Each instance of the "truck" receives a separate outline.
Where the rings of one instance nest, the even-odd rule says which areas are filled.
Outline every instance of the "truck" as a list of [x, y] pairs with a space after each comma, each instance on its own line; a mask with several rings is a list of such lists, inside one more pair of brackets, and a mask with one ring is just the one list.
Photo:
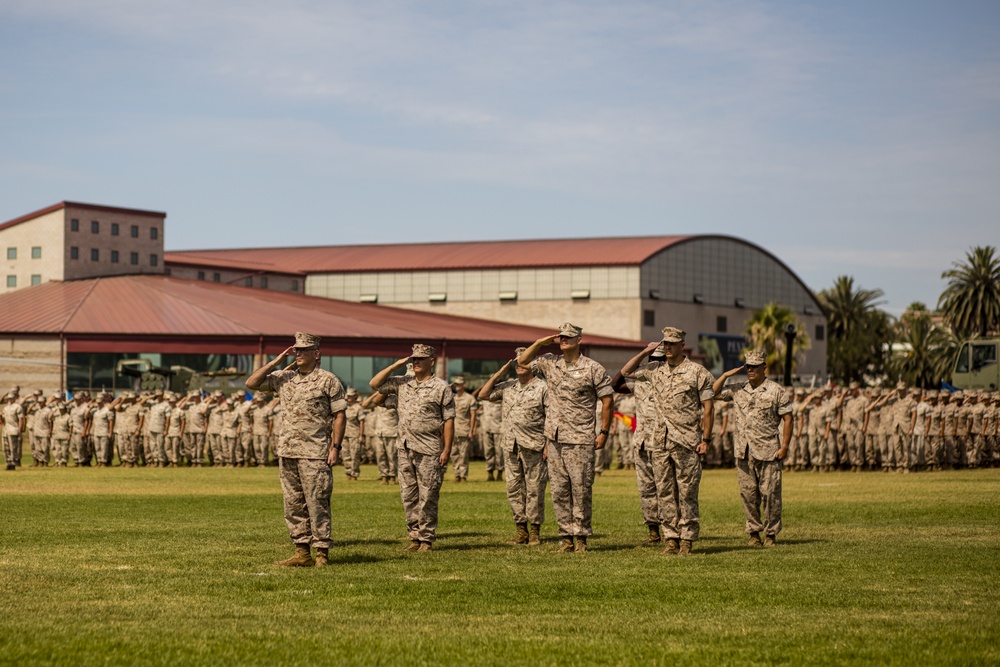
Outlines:
[[960, 389], [983, 389], [996, 391], [1000, 384], [1000, 365], [998, 365], [998, 348], [1000, 348], [1000, 338], [982, 338], [968, 340], [961, 343], [959, 347], [959, 351], [952, 369], [952, 385]]

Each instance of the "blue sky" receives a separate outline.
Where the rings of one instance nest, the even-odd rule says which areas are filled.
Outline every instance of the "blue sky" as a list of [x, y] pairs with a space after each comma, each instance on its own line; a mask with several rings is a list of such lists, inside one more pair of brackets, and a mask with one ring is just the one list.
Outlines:
[[886, 309], [897, 315], [913, 299], [934, 304], [943, 286], [939, 275], [974, 245], [1000, 243], [1000, 3], [968, 1], [662, 2], [475, 2], [291, 2], [184, 0], [0, 0], [0, 221], [67, 199], [167, 211], [167, 249], [353, 243], [699, 233], [735, 234], [773, 251], [817, 291], [843, 273], [886, 293]]

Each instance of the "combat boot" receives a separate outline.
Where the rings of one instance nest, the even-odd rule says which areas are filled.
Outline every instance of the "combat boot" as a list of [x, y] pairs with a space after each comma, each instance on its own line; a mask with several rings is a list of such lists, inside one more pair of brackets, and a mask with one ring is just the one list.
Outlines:
[[540, 524], [531, 524], [529, 528], [528, 546], [536, 546], [540, 545]]
[[279, 566], [288, 567], [310, 567], [314, 566], [314, 561], [310, 553], [310, 547], [308, 543], [295, 544], [296, 549], [295, 554], [291, 557], [277, 563]]
[[420, 542], [419, 546], [417, 550], [419, 552], [427, 552], [432, 550], [432, 543], [424, 541], [425, 542]]
[[557, 553], [568, 553], [574, 551], [573, 537], [562, 537], [561, 546], [557, 549]]
[[577, 536], [576, 538], [575, 553], [585, 553], [587, 550], [587, 536]]
[[764, 547], [772, 547], [776, 546], [776, 539], [774, 535], [765, 535]]
[[487, 481], [494, 481], [494, 473], [491, 469], [491, 471], [488, 471], [488, 474]]
[[516, 536], [514, 540], [514, 544], [527, 544], [529, 540], [528, 528], [526, 523], [517, 523], [516, 526]]
[[329, 552], [328, 548], [317, 548], [316, 552], [315, 563], [315, 567], [324, 567], [329, 565]]
[[418, 540], [412, 540], [410, 544], [402, 550], [407, 553], [411, 553], [415, 552], [419, 550], [421, 546], [421, 542]]
[[693, 545], [692, 541], [683, 539], [680, 542], [679, 555], [690, 555], [692, 551]]
[[749, 540], [748, 544], [752, 547], [758, 547], [762, 546], [762, 543], [759, 532], [754, 532], [749, 534]]
[[675, 555], [679, 553], [679, 540], [676, 538], [668, 538], [666, 541], [666, 546], [661, 553], [661, 555]]
[[659, 524], [651, 523], [647, 524], [648, 530], [648, 536], [646, 542], [648, 544], [653, 544], [660, 543], [661, 541], [660, 527]]

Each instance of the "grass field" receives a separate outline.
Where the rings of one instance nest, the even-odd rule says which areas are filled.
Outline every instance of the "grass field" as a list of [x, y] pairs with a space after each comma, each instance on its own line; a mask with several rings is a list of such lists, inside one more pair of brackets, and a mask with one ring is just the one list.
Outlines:
[[[444, 484], [438, 542], [430, 554], [404, 554], [403, 518], [397, 489], [379, 486], [367, 466], [359, 483], [347, 483], [338, 469], [333, 499], [335, 545], [329, 569], [282, 569], [271, 563], [292, 553], [284, 527], [276, 470], [269, 469], [25, 469], [0, 475], [0, 664], [187, 664], [380, 665], [498, 664], [508, 665], [824, 664], [867, 663], [954, 665], [1000, 663], [1000, 469], [910, 475], [797, 473], [785, 475], [785, 530], [776, 549], [746, 548], [734, 471], [706, 471], [702, 487], [702, 539], [691, 557], [663, 557], [656, 546], [645, 546], [633, 475], [626, 471], [608, 471], [595, 485], [594, 536], [589, 554], [556, 554], [556, 532], [550, 505], [541, 548], [508, 545], [514, 532], [501, 483]], [[470, 478], [485, 480], [483, 464], [473, 464]]]

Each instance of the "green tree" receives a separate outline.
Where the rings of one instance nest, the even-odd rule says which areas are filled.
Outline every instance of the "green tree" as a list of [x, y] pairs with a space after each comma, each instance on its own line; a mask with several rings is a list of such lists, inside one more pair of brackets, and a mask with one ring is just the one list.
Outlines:
[[964, 338], [975, 335], [984, 336], [1000, 328], [1000, 260], [993, 246], [976, 246], [967, 253], [965, 262], [953, 262], [953, 268], [942, 273], [942, 278], [947, 279], [948, 283], [939, 300], [938, 307], [946, 322], [957, 336]]
[[875, 376], [883, 374], [887, 358], [886, 344], [892, 336], [891, 318], [883, 311], [877, 308], [884, 293], [879, 289], [864, 289], [855, 285], [853, 277], [840, 275], [835, 281], [833, 287], [822, 291], [817, 296], [828, 316], [828, 329], [827, 366], [831, 377], [846, 383], [853, 380], [861, 381], [866, 374]]
[[958, 340], [948, 327], [935, 322], [932, 314], [922, 302], [914, 302], [908, 307], [896, 325], [896, 340], [895, 351], [889, 364], [889, 372], [894, 378], [901, 379], [911, 386], [918, 386], [922, 388], [933, 388], [939, 386], [941, 382], [950, 380], [951, 364], [957, 350]]
[[787, 325], [795, 325], [797, 333], [793, 342], [793, 369], [797, 366], [799, 353], [810, 348], [811, 342], [802, 325], [791, 308], [772, 302], [753, 312], [752, 317], [748, 320], [745, 332], [751, 347], [765, 350], [768, 367], [774, 372], [784, 367], [786, 340], [784, 333]]

